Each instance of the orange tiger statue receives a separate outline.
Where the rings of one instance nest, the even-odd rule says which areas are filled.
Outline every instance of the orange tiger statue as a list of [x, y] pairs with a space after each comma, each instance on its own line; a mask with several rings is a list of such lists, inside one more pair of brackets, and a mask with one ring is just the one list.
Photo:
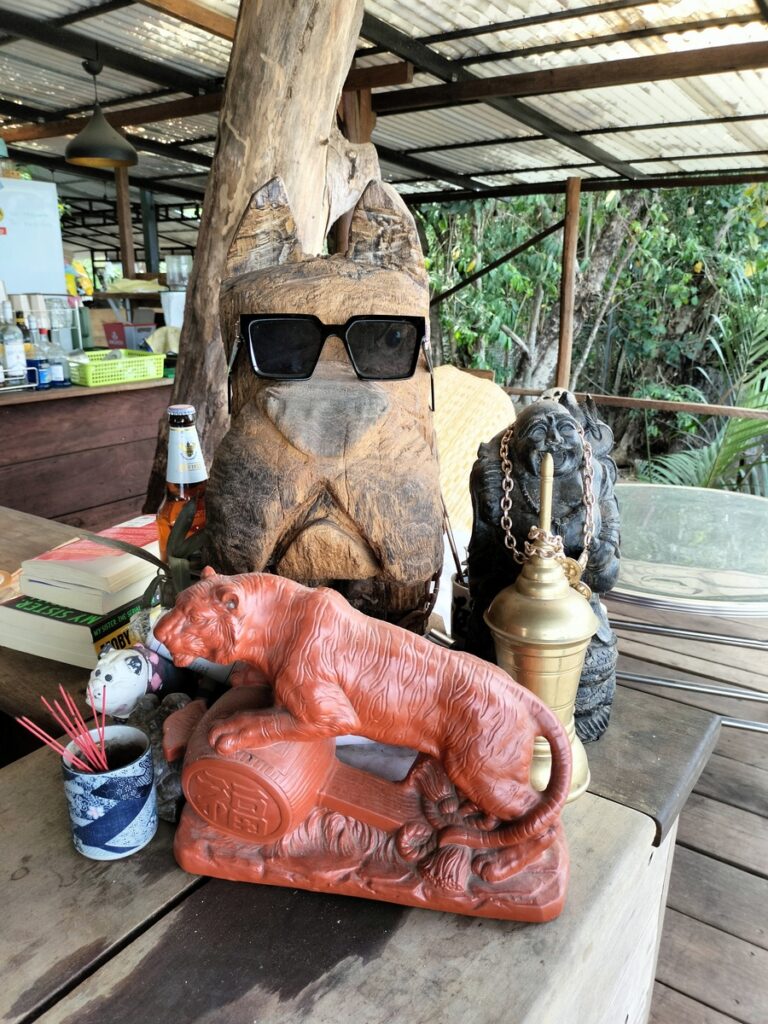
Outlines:
[[[154, 630], [180, 666], [201, 657], [218, 663], [247, 662], [250, 682], [261, 677], [272, 689], [250, 686], [226, 695], [207, 715], [186, 757], [192, 820], [182, 824], [181, 847], [211, 850], [211, 829], [237, 836], [244, 843], [236, 857], [229, 847], [223, 864], [181, 859], [184, 866], [224, 876], [325, 889], [333, 836], [342, 826], [359, 837], [356, 884], [334, 884], [333, 890], [488, 916], [542, 921], [562, 907], [567, 877], [567, 853], [559, 818], [570, 786], [570, 746], [563, 727], [549, 708], [498, 668], [471, 655], [437, 647], [418, 635], [356, 611], [335, 590], [308, 587], [272, 574], [221, 576], [206, 568], [201, 581], [184, 592]], [[402, 783], [366, 782], [335, 758], [333, 738], [351, 732], [385, 744], [416, 749], [422, 754]], [[533, 791], [529, 777], [533, 743], [538, 734], [550, 742], [553, 768], [545, 792]], [[290, 760], [302, 783], [280, 783], [280, 797], [290, 806], [271, 818], [267, 807]], [[238, 804], [237, 822], [221, 804], [226, 789]], [[413, 876], [393, 884], [393, 859]], [[254, 790], [246, 780], [245, 772], [263, 772]], [[316, 884], [307, 884], [307, 860], [316, 866]], [[535, 891], [532, 907], [524, 904], [526, 886]], [[244, 806], [255, 808], [243, 826]], [[309, 788], [314, 802], [303, 804]], [[378, 862], [381, 886], [374, 884]]]

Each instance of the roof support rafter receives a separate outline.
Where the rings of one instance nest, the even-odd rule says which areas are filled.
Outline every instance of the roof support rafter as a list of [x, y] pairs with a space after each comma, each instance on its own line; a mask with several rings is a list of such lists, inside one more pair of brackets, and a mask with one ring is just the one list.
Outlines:
[[189, 75], [105, 43], [99, 42], [88, 36], [12, 11], [0, 9], [0, 30], [82, 59], [99, 59], [107, 66], [124, 73], [195, 95], [205, 91], [210, 83], [208, 79]]
[[421, 175], [426, 178], [433, 178], [455, 184], [462, 188], [467, 188], [478, 191], [482, 191], [486, 187], [482, 182], [476, 181], [473, 177], [455, 172], [432, 162], [412, 157], [390, 148], [377, 145], [376, 150], [381, 159]]
[[746, 24], [756, 21], [756, 16], [750, 15], [729, 16], [633, 29], [599, 36], [588, 36], [570, 40], [560, 41], [508, 50], [470, 55], [456, 60], [456, 64], [463, 67], [484, 63], [490, 63], [505, 60], [523, 58], [549, 53], [553, 53], [635, 40], [729, 26]]
[[[451, 83], [473, 84], [485, 81], [470, 72], [455, 66], [451, 61], [384, 22], [367, 13], [363, 16], [362, 35], [402, 58], [410, 61], [417, 67]], [[575, 134], [545, 115], [517, 100], [506, 97], [491, 99], [489, 104], [496, 109], [595, 162], [610, 168], [617, 174], [633, 179], [641, 177], [640, 173], [627, 163], [616, 159], [601, 148]], [[385, 96], [416, 93], [422, 90], [412, 89], [374, 96], [374, 108], [379, 110], [378, 104]]]
[[[609, 126], [597, 129], [579, 130], [576, 134], [583, 137], [606, 134], [621, 134], [663, 129], [672, 129], [686, 127], [709, 126], [719, 124], [738, 124], [745, 122], [768, 120], [768, 112], [759, 114], [729, 115], [718, 117], [647, 123], [635, 125], [625, 125]], [[472, 148], [490, 147], [542, 141], [546, 136], [540, 135], [518, 135], [492, 139], [483, 139], [411, 148], [403, 151], [405, 155], [418, 155], [424, 153], [435, 153]]]
[[234, 38], [236, 23], [235, 19], [217, 12], [192, 0], [139, 0], [143, 5], [176, 18], [185, 23], [204, 30], [218, 37], [232, 41]]
[[[636, 8], [658, 4], [661, 0], [608, 0], [608, 2], [596, 3], [589, 6], [569, 9], [493, 23], [487, 23], [479, 26], [465, 27], [420, 37], [418, 41], [424, 45], [428, 45], [495, 33], [501, 31], [512, 30], [552, 22], [562, 22], [577, 18], [582, 18], [629, 8]], [[385, 47], [378, 46], [371, 49], [358, 51], [355, 56], [373, 55], [387, 51]]]
[[[710, 186], [715, 185], [746, 184], [768, 181], [768, 168], [761, 166], [734, 173], [715, 173], [707, 174], [683, 172], [674, 175], [646, 177], [639, 183], [620, 178], [605, 178], [581, 179], [581, 192], [601, 192], [631, 189], [649, 189]], [[435, 203], [509, 198], [515, 196], [538, 195], [559, 195], [565, 192], [566, 182], [562, 180], [555, 182], [523, 183], [488, 188], [480, 195], [471, 192], [447, 191], [422, 192], [400, 195], [406, 204], [411, 207]]]
[[768, 42], [761, 41], [609, 61], [602, 61], [572, 66], [486, 78], [459, 79], [444, 85], [420, 87], [375, 96], [374, 107], [379, 115], [431, 109], [473, 102], [483, 102], [501, 97], [539, 96], [562, 92], [576, 91], [749, 70], [768, 66]]
[[[20, 163], [36, 165], [50, 170], [63, 172], [74, 178], [93, 178], [114, 185], [114, 174], [110, 171], [68, 164], [63, 157], [54, 157], [14, 148], [9, 148], [10, 157]], [[177, 186], [167, 183], [155, 185], [152, 179], [135, 177], [128, 183], [135, 188], [147, 188], [156, 193], [174, 196], [194, 202], [201, 202], [204, 196], [204, 190], [190, 187]]]

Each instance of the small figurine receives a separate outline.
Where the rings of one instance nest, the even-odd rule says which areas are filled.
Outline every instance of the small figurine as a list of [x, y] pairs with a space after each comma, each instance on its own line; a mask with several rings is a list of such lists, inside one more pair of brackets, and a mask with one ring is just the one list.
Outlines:
[[580, 407], [572, 393], [557, 389], [525, 408], [511, 426], [480, 447], [470, 482], [474, 512], [473, 530], [468, 551], [468, 576], [473, 606], [467, 635], [467, 650], [494, 662], [494, 645], [482, 616], [498, 593], [517, 579], [523, 561], [522, 546], [539, 517], [539, 467], [543, 453], [550, 452], [554, 461], [554, 479], [552, 532], [562, 538], [571, 582], [587, 595], [600, 625], [588, 648], [575, 705], [576, 734], [584, 741], [597, 740], [607, 728], [615, 687], [616, 639], [599, 596], [613, 588], [619, 571], [619, 512], [614, 490], [617, 470], [611, 454], [613, 439], [609, 426], [600, 420], [591, 397]]
[[141, 697], [148, 693], [157, 693], [163, 687], [163, 661], [171, 672], [175, 671], [173, 665], [142, 645], [138, 644], [133, 647], [119, 650], [108, 645], [100, 652], [97, 665], [91, 672], [87, 689], [86, 702], [96, 710], [102, 710], [102, 697], [106, 695], [106, 713], [112, 717], [123, 719], [128, 718]]
[[[562, 910], [568, 874], [567, 850], [559, 816], [570, 786], [571, 756], [567, 734], [552, 711], [498, 668], [467, 654], [436, 647], [420, 636], [356, 611], [335, 590], [306, 587], [277, 575], [255, 573], [226, 578], [206, 569], [200, 582], [179, 595], [175, 608], [156, 623], [155, 634], [181, 666], [201, 657], [222, 663], [243, 659], [261, 684], [234, 687], [211, 708], [189, 740], [182, 779], [187, 802], [176, 836], [175, 855], [184, 869], [214, 876], [362, 896], [473, 915], [532, 921], [549, 920]], [[335, 737], [348, 733], [422, 752], [403, 781], [395, 784], [340, 762], [335, 755]], [[529, 778], [535, 737], [545, 736], [552, 751], [552, 770], [545, 792], [536, 792]]]

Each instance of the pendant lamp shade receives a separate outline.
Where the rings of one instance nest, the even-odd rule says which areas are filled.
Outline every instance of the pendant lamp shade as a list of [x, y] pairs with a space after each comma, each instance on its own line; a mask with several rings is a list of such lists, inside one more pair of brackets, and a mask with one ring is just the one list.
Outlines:
[[76, 137], [69, 142], [65, 150], [65, 158], [68, 163], [84, 166], [104, 168], [128, 167], [138, 163], [137, 152], [127, 139], [112, 127], [103, 115], [100, 105], [96, 102], [92, 117]]

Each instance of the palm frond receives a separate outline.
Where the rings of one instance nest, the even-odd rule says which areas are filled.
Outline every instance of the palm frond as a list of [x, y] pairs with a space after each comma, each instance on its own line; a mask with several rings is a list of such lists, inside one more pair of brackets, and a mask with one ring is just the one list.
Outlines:
[[[730, 417], [720, 424], [706, 442], [683, 452], [664, 455], [637, 465], [638, 476], [647, 481], [679, 485], [748, 491], [768, 495], [768, 474], [765, 470], [768, 419], [750, 419]], [[723, 377], [720, 403], [768, 412], [768, 314], [756, 304], [745, 303], [744, 307], [727, 322], [716, 320], [717, 335], [710, 337], [709, 342], [717, 357]]]

